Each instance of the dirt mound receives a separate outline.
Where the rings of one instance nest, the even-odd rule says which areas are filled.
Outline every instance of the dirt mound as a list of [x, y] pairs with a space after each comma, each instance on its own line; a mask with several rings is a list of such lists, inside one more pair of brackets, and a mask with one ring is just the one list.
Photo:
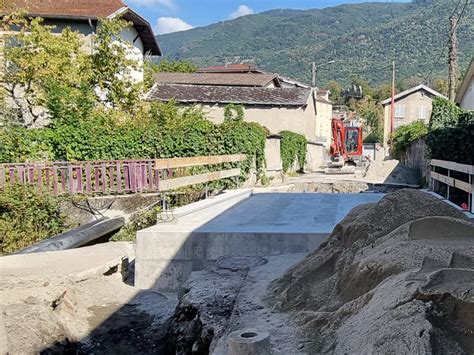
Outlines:
[[365, 174], [364, 179], [375, 183], [396, 184], [400, 184], [419, 185], [421, 176], [419, 172], [416, 169], [410, 168], [402, 164], [398, 160], [392, 159], [391, 160], [377, 161], [371, 162]]
[[266, 297], [267, 302], [278, 310], [292, 312], [312, 341], [311, 352], [318, 353], [472, 353], [474, 349], [474, 239], [474, 225], [459, 211], [428, 194], [414, 190], [401, 190], [384, 197], [379, 203], [360, 206], [352, 210], [346, 218], [338, 224], [331, 235], [317, 250], [270, 285]]

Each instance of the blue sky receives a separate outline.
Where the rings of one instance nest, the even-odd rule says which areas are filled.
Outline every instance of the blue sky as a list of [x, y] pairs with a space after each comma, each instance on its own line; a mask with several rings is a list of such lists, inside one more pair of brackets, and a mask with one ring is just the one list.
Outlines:
[[178, 30], [184, 30], [194, 27], [198, 27], [248, 14], [261, 12], [272, 9], [287, 8], [297, 9], [322, 8], [347, 3], [360, 3], [368, 0], [360, 0], [124, 0], [128, 5], [148, 19], [157, 33], [174, 32]]

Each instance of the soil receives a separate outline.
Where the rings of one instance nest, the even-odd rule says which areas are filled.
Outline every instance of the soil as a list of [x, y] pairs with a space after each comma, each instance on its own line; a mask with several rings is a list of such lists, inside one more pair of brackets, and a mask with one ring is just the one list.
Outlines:
[[310, 353], [473, 353], [474, 338], [474, 225], [459, 211], [430, 195], [420, 191], [404, 189], [385, 196], [379, 203], [359, 206], [352, 210], [320, 247], [283, 275], [272, 282], [265, 297], [269, 305], [289, 314], [296, 320], [306, 336], [312, 340], [308, 347]]

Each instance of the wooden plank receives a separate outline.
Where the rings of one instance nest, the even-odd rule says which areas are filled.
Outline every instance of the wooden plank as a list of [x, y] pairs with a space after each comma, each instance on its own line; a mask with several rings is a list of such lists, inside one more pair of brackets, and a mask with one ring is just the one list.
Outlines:
[[241, 173], [240, 168], [232, 169], [201, 174], [196, 175], [177, 178], [161, 180], [159, 186], [158, 191], [167, 191], [181, 187], [198, 184], [230, 177], [239, 176]]
[[472, 193], [474, 189], [472, 185], [466, 182], [456, 179], [454, 181], [454, 187], [462, 190], [468, 193]]
[[116, 178], [117, 192], [120, 193], [121, 193], [122, 187], [122, 181], [121, 166], [119, 162], [117, 162], [116, 165], [116, 173], [117, 171]]
[[468, 174], [474, 175], [474, 166], [470, 165], [462, 164], [454, 162], [433, 159], [432, 161], [431, 159], [430, 165], [443, 168], [460, 172]]
[[91, 167], [89, 162], [87, 162], [85, 166], [86, 184], [86, 193], [88, 193], [88, 194], [92, 192], [92, 188], [91, 173]]
[[435, 172], [431, 172], [431, 177], [436, 180], [446, 184], [450, 186], [454, 186], [454, 179], [449, 177]]
[[472, 185], [466, 182], [446, 176], [435, 172], [431, 172], [431, 177], [436, 180], [446, 184], [452, 187], [454, 187], [462, 190], [466, 192], [471, 193], [474, 191], [474, 189]]
[[246, 160], [246, 155], [242, 154], [236, 154], [234, 155], [227, 155], [207, 156], [193, 157], [183, 158], [179, 158], [159, 159], [155, 160], [155, 169], [166, 169], [175, 168], [196, 166], [207, 165], [213, 165], [222, 163], [237, 162]]

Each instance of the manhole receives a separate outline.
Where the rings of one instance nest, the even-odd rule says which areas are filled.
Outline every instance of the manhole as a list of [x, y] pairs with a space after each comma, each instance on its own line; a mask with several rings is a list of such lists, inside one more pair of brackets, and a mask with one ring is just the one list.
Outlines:
[[264, 258], [260, 257], [246, 256], [226, 256], [218, 258], [215, 264], [216, 266], [223, 269], [227, 269], [235, 271], [244, 269], [248, 269], [254, 267], [263, 265], [269, 262]]

